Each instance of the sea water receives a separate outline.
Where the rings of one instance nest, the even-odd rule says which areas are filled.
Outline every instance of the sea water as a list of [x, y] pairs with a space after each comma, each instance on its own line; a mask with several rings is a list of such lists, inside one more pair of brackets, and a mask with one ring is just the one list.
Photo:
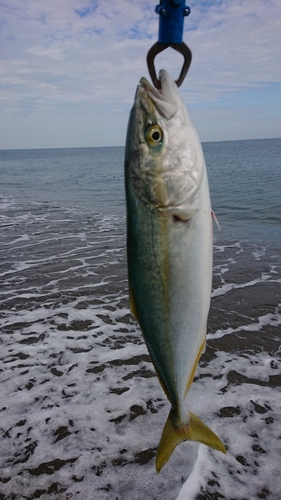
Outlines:
[[281, 488], [280, 471], [281, 370], [280, 351], [280, 246], [281, 240], [280, 177], [281, 139], [203, 143], [209, 179], [212, 205], [222, 230], [214, 229], [214, 272], [212, 301], [208, 324], [206, 353], [202, 356], [187, 399], [187, 406], [213, 429], [227, 446], [227, 456], [196, 443], [186, 442], [179, 446], [159, 475], [155, 473], [154, 460], [162, 429], [169, 411], [169, 405], [156, 377], [138, 326], [129, 312], [125, 244], [126, 236], [123, 168], [124, 148], [94, 148], [0, 151], [1, 325], [1, 384], [0, 419], [1, 423], [0, 490], [3, 499], [41, 498], [103, 500], [150, 500], [257, 499], [279, 500]]

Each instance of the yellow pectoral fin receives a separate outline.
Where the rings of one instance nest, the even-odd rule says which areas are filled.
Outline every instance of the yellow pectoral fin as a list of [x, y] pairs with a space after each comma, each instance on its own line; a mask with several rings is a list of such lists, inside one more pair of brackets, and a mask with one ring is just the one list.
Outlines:
[[175, 426], [172, 420], [172, 411], [171, 411], [164, 427], [158, 448], [156, 458], [156, 471], [159, 472], [169, 459], [174, 450], [179, 443], [186, 440], [196, 441], [204, 444], [216, 450], [226, 453], [226, 450], [223, 444], [216, 434], [193, 413], [189, 412], [189, 422], [182, 426]]
[[137, 310], [135, 298], [133, 290], [131, 285], [129, 281], [129, 304], [130, 310], [133, 315], [139, 324], [139, 319]]
[[205, 337], [200, 347], [197, 355], [191, 372], [187, 383], [186, 385], [185, 394], [187, 393], [193, 381], [193, 380], [197, 366], [198, 363], [202, 353], [205, 352], [206, 344], [206, 337]]

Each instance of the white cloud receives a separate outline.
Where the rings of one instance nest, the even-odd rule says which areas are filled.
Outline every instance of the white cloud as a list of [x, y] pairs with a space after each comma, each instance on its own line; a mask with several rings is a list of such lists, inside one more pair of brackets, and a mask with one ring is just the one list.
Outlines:
[[[14, 126], [17, 119], [24, 126], [24, 117], [33, 116], [29, 119], [30, 135], [24, 134], [27, 147], [44, 147], [44, 135], [39, 142], [38, 129], [32, 140], [32, 127], [39, 126], [43, 113], [45, 136], [49, 126], [50, 139], [47, 144], [52, 145], [52, 133], [56, 146], [60, 132], [56, 122], [62, 127], [64, 123], [78, 119], [89, 126], [88, 117], [104, 124], [99, 130], [99, 141], [104, 137], [104, 144], [110, 144], [105, 124], [110, 120], [117, 127], [110, 135], [111, 144], [117, 144], [125, 134], [120, 133], [132, 103], [137, 83], [142, 75], [148, 77], [146, 65], [146, 52], [157, 39], [158, 27], [158, 17], [154, 12], [154, 2], [141, 0], [16, 0], [0, 3], [2, 24], [1, 101], [3, 124], [1, 147], [18, 147], [13, 132], [20, 125]], [[193, 61], [188, 75], [182, 87], [182, 92], [187, 103], [193, 110], [214, 107], [231, 117], [231, 107], [222, 109], [225, 105], [223, 100], [247, 89], [263, 88], [265, 93], [270, 82], [280, 82], [281, 16], [281, 0], [225, 0], [206, 3], [199, 1], [190, 2], [191, 14], [185, 21], [184, 39], [193, 52]], [[170, 49], [157, 57], [155, 67], [165, 66], [177, 78], [182, 63], [180, 55]], [[83, 144], [84, 132], [70, 132], [69, 142], [63, 137], [61, 146], [75, 145], [96, 146], [101, 143], [94, 140]], [[253, 121], [257, 114], [256, 104], [254, 109], [250, 99], [240, 110], [248, 108], [249, 120], [252, 111]], [[229, 138], [237, 138], [236, 129], [229, 127]], [[273, 130], [276, 122], [269, 113], [267, 117]], [[204, 127], [204, 140], [213, 134]]]

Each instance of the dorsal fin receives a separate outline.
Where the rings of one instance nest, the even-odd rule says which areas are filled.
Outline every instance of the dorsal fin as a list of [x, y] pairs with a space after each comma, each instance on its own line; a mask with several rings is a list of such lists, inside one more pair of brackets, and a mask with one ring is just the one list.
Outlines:
[[134, 293], [131, 285], [129, 280], [129, 304], [130, 310], [133, 315], [138, 323], [139, 323], [139, 318], [137, 310], [136, 302]]

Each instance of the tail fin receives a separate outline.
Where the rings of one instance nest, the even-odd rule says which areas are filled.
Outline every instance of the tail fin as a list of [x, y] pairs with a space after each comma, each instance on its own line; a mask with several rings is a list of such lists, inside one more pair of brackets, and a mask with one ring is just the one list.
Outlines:
[[215, 433], [207, 426], [193, 413], [189, 412], [189, 423], [181, 427], [176, 427], [173, 422], [171, 416], [171, 412], [170, 412], [162, 433], [156, 456], [156, 471], [159, 472], [169, 459], [174, 450], [179, 443], [186, 440], [197, 441], [226, 454], [226, 450], [223, 444]]

